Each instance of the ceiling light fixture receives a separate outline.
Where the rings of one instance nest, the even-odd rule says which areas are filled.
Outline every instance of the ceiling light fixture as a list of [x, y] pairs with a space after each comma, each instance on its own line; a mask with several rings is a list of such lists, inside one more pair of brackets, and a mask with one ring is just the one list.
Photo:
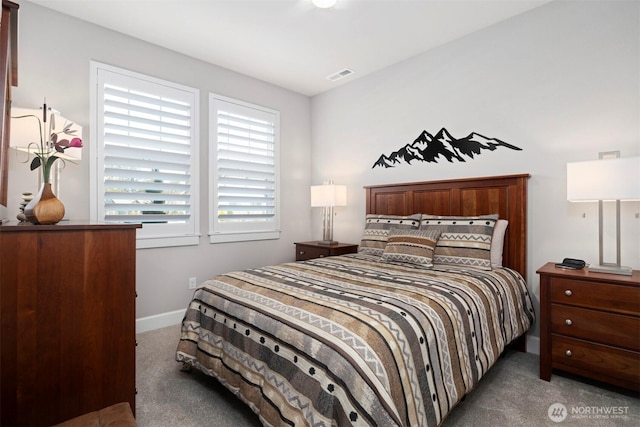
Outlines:
[[337, 2], [337, 0], [312, 0], [312, 2], [316, 7], [321, 8], [330, 8], [334, 6]]

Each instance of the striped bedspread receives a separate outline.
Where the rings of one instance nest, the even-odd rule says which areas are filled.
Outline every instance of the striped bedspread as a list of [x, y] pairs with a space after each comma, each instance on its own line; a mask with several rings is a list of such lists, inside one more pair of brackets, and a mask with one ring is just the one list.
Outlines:
[[533, 322], [533, 309], [525, 282], [517, 272], [506, 269], [488, 271], [454, 268], [427, 269], [418, 265], [384, 262], [377, 256], [352, 254], [273, 266], [226, 274], [206, 282], [195, 292], [184, 317], [176, 358], [216, 378], [250, 406], [266, 426], [437, 426], [495, 362], [506, 345], [526, 331]]

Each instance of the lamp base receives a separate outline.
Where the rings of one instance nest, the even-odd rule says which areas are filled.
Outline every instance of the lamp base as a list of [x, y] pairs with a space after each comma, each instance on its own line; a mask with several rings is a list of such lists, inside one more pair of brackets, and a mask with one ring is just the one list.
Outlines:
[[324, 240], [316, 242], [321, 245], [336, 245], [340, 242], [337, 241], [331, 240]]
[[629, 267], [616, 265], [615, 263], [611, 265], [600, 265], [594, 266], [590, 265], [588, 269], [592, 272], [623, 275], [630, 276], [632, 275], [632, 269]]

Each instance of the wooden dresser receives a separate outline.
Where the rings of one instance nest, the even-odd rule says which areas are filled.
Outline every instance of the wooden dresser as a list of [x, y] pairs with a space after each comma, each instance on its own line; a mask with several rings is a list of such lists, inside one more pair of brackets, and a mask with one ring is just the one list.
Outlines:
[[640, 390], [640, 271], [634, 270], [632, 276], [596, 273], [584, 270], [567, 270], [556, 268], [554, 263], [548, 263], [536, 271], [540, 276], [540, 378], [549, 381], [553, 368], [634, 390]]
[[0, 426], [30, 426], [51, 425], [120, 402], [128, 402], [135, 412], [135, 306], [136, 224], [118, 225], [98, 225], [62, 222], [57, 225], [0, 224], [0, 347], [1, 393]]

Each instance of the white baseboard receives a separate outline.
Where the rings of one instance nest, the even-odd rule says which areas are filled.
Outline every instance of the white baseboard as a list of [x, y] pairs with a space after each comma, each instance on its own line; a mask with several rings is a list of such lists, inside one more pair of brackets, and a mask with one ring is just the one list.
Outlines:
[[157, 315], [150, 316], [136, 319], [136, 334], [178, 324], [181, 323], [185, 313], [184, 309], [171, 312], [162, 313]]

